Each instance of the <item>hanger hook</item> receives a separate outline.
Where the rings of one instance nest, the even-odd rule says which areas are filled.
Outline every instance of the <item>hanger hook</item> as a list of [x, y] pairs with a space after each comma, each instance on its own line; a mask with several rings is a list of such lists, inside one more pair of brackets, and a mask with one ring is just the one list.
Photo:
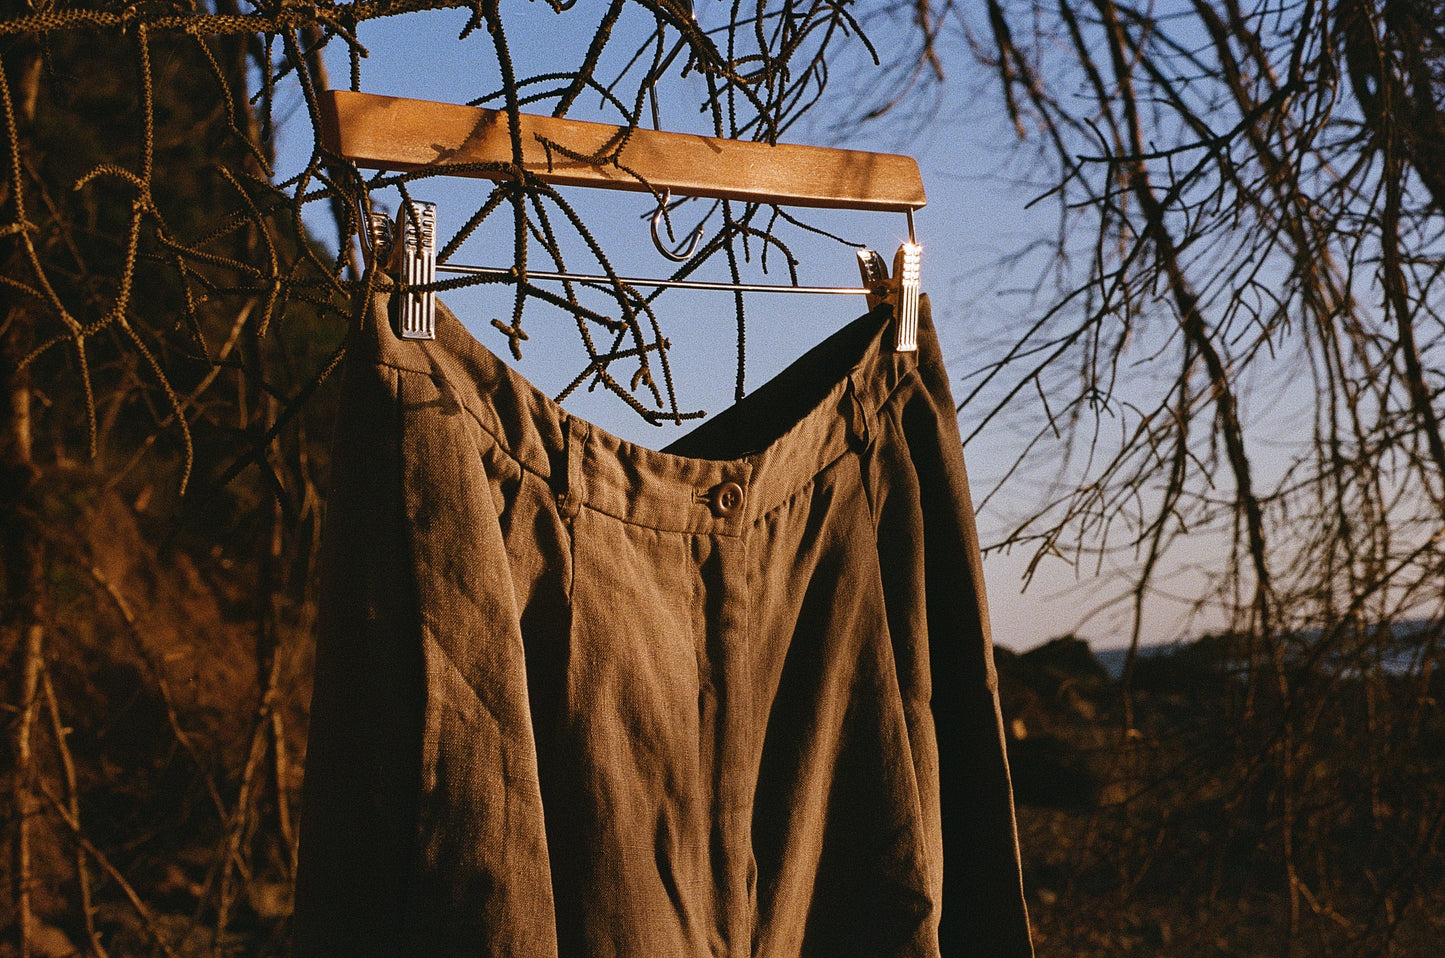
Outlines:
[[651, 216], [651, 234], [654, 245], [663, 256], [674, 262], [684, 262], [691, 258], [702, 238], [706, 217], [691, 231], [685, 242], [685, 248], [681, 245], [676, 249], [669, 249], [662, 240], [658, 229], [661, 224], [666, 230], [669, 242], [676, 242], [675, 236], [666, 215], [666, 208], [670, 198], [670, 191], [664, 188], [658, 207]]

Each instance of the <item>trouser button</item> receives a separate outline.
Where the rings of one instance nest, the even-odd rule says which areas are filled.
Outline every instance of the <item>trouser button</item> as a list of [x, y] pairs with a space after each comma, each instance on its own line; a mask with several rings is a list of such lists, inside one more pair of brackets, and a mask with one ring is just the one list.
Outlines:
[[728, 481], [718, 485], [712, 491], [710, 499], [711, 508], [716, 516], [720, 518], [729, 518], [738, 512], [742, 507], [744, 495], [741, 486], [735, 482]]

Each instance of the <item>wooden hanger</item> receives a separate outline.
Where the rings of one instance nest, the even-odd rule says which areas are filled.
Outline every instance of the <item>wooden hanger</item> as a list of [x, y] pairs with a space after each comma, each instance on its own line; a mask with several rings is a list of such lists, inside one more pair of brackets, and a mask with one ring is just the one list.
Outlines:
[[[907, 213], [910, 236], [895, 261], [895, 279], [890, 282], [876, 252], [859, 252], [865, 287], [843, 288], [709, 283], [670, 280], [620, 279], [629, 285], [779, 292], [842, 292], [868, 295], [871, 303], [892, 301], [899, 321], [898, 350], [916, 348], [916, 320], [920, 247], [914, 242], [912, 212], [927, 203], [917, 162], [908, 156], [791, 144], [767, 144], [521, 113], [518, 118], [523, 169], [550, 184], [639, 192], [666, 191], [670, 194], [789, 206]], [[363, 168], [387, 171], [434, 171], [439, 174], [506, 180], [513, 161], [511, 124], [506, 111], [337, 90], [321, 91], [321, 139], [324, 149]], [[407, 222], [404, 204], [395, 255], [402, 259], [402, 279], [409, 284], [434, 282], [434, 270], [506, 276], [508, 270], [435, 263], [434, 205], [416, 204], [421, 223]], [[430, 339], [430, 295], [416, 305], [416, 328], [402, 334]], [[527, 271], [528, 278], [607, 282], [609, 278]], [[606, 155], [622, 143], [614, 164], [593, 164], [573, 158]]]

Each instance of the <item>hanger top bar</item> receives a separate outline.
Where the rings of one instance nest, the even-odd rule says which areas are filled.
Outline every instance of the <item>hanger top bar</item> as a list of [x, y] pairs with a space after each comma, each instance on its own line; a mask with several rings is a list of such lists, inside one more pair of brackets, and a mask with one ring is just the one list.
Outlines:
[[[926, 199], [917, 161], [908, 156], [790, 144], [767, 144], [637, 128], [527, 114], [519, 116], [524, 168], [551, 184], [646, 192], [643, 182], [678, 195], [792, 206], [910, 212], [925, 205]], [[367, 169], [405, 171], [428, 169], [445, 174], [452, 165], [512, 162], [507, 113], [489, 109], [336, 90], [321, 93], [322, 141], [326, 149]], [[616, 164], [594, 165], [568, 158], [605, 152], [626, 138]], [[501, 180], [505, 173], [468, 170], [452, 174]], [[545, 143], [560, 147], [549, 152]]]

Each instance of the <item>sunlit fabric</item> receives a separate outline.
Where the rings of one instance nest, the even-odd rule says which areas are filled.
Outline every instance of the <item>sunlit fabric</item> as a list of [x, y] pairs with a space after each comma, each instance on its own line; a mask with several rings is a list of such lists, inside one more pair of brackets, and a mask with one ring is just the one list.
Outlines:
[[660, 453], [630, 444], [567, 414], [478, 344], [444, 308], [435, 343], [394, 339], [383, 290], [349, 347], [326, 536], [325, 604], [318, 645], [296, 908], [297, 954], [642, 958], [713, 956], [1023, 956], [1031, 954], [975, 528], [954, 411], [925, 303], [918, 354], [890, 351], [887, 307], [853, 322], [757, 392]]

